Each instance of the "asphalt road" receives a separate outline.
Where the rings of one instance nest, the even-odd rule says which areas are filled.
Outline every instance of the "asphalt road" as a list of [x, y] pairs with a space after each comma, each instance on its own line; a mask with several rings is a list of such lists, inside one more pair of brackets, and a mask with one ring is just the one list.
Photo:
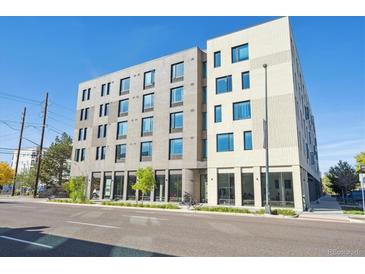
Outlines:
[[196, 214], [125, 208], [95, 207], [62, 204], [42, 203], [0, 200], [0, 256], [365, 256], [365, 224], [325, 222], [291, 219], [277, 219], [258, 217], [249, 217], [206, 214]]

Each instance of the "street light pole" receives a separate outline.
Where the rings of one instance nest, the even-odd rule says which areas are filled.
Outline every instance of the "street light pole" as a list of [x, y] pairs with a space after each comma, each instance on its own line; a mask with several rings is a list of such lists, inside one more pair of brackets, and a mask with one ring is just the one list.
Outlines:
[[267, 84], [267, 64], [264, 64], [263, 67], [265, 70], [265, 122], [264, 126], [265, 146], [265, 156], [266, 160], [265, 173], [265, 186], [266, 190], [265, 197], [266, 198], [265, 203], [265, 214], [271, 214], [271, 210], [269, 202], [269, 164], [268, 137], [268, 105]]

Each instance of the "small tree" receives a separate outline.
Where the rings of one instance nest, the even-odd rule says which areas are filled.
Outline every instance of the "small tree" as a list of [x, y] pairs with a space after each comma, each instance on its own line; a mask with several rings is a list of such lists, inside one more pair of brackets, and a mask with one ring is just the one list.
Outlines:
[[2, 186], [9, 184], [13, 180], [14, 176], [14, 170], [10, 167], [8, 163], [4, 162], [0, 162], [0, 188], [2, 188]]
[[326, 172], [322, 178], [322, 188], [324, 193], [330, 195], [334, 193], [331, 188], [331, 183], [328, 177], [327, 173]]
[[347, 192], [353, 190], [358, 182], [358, 177], [354, 168], [349, 164], [345, 161], [340, 160], [336, 166], [332, 167], [330, 167], [329, 172], [328, 171], [327, 176], [330, 182], [330, 188], [336, 193], [341, 194], [344, 199], [347, 193]]
[[20, 183], [20, 187], [27, 188], [31, 188], [33, 191], [36, 174], [36, 168], [34, 167], [29, 168], [31, 169], [27, 169], [25, 170], [17, 176], [17, 181], [21, 182]]
[[363, 152], [361, 152], [355, 156], [356, 164], [356, 171], [359, 172], [360, 170], [360, 165], [365, 165], [365, 151]]
[[143, 204], [143, 199], [145, 194], [153, 190], [155, 187], [156, 182], [155, 181], [154, 173], [151, 167], [146, 167], [148, 168], [139, 168], [136, 173], [137, 181], [132, 187], [132, 189], [141, 191], [142, 195], [142, 202]]
[[75, 177], [71, 178], [69, 182], [65, 183], [64, 186], [65, 190], [69, 193], [69, 196], [73, 202], [80, 202], [82, 203], [86, 201], [86, 192], [85, 194], [86, 189], [85, 178], [80, 176], [79, 177]]

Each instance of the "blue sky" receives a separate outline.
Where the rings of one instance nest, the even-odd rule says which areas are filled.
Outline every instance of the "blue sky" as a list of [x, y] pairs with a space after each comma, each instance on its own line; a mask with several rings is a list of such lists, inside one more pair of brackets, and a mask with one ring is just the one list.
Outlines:
[[[270, 20], [276, 17], [0, 17], [0, 148], [13, 148], [17, 146], [18, 133], [15, 129], [19, 127], [20, 114], [23, 107], [27, 105], [28, 110], [26, 122], [36, 124], [27, 124], [25, 131], [26, 138], [38, 143], [41, 119], [41, 103], [47, 90], [50, 95], [50, 110], [44, 145], [49, 145], [59, 131], [65, 131], [71, 134], [73, 128], [77, 86], [79, 82], [132, 65], [184, 49], [196, 46], [204, 48], [207, 39]], [[322, 172], [341, 159], [354, 163], [353, 157], [357, 153], [365, 149], [365, 17], [291, 17], [291, 22], [315, 118], [319, 148], [320, 167]], [[10, 156], [1, 149], [0, 160], [10, 161]], [[8, 94], [31, 99], [27, 100], [10, 97], [4, 94]], [[33, 146], [26, 139], [23, 146]]]

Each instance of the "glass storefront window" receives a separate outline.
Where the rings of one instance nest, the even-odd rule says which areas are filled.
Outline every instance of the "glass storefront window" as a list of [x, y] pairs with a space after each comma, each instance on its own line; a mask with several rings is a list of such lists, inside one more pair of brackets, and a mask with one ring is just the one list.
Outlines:
[[207, 174], [201, 174], [200, 177], [200, 202], [203, 203], [207, 203]]
[[101, 176], [101, 172], [94, 172], [93, 171], [91, 180], [90, 195], [90, 199], [98, 199], [100, 196], [100, 190]]
[[235, 198], [234, 177], [234, 173], [225, 173], [223, 174], [218, 174], [218, 204], [222, 204], [233, 205], [235, 204]]
[[242, 205], [254, 205], [254, 180], [253, 173], [242, 173], [241, 178], [241, 184], [242, 186], [241, 190], [242, 196]]
[[134, 172], [128, 172], [127, 189], [127, 200], [135, 200], [136, 198], [136, 191], [132, 189], [132, 184], [133, 186], [136, 182], [136, 173]]
[[172, 202], [180, 202], [182, 199], [182, 176], [181, 171], [170, 171], [169, 178], [169, 185], [168, 189], [169, 195], [169, 201]]
[[[154, 200], [158, 202], [163, 202], [165, 199], [165, 175], [163, 174], [159, 174], [159, 172], [156, 172], [155, 179], [156, 180], [156, 184], [154, 192]], [[164, 174], [164, 171], [163, 172]]]
[[123, 199], [123, 194], [124, 176], [124, 172], [115, 172], [114, 179], [113, 197], [113, 199], [114, 199], [118, 200]]
[[[278, 207], [294, 207], [294, 200], [292, 184], [292, 172], [276, 172], [274, 173], [269, 173], [269, 200], [271, 206]], [[265, 173], [261, 173], [261, 182], [262, 206], [266, 205], [265, 204], [265, 198], [266, 188]]]
[[103, 185], [103, 199], [110, 199], [111, 197], [112, 178], [112, 172], [104, 172]]

